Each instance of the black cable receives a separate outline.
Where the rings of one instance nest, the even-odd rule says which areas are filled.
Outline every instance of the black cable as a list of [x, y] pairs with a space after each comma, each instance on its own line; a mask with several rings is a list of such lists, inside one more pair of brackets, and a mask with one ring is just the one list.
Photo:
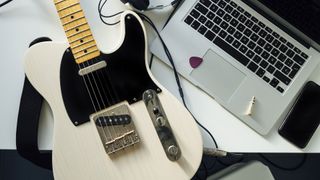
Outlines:
[[158, 36], [161, 42], [165, 52], [173, 69], [174, 74], [175, 78], [178, 88], [180, 96], [185, 107], [190, 113], [195, 120], [198, 125], [204, 130], [206, 131], [211, 138], [216, 148], [218, 148], [218, 145], [215, 139], [209, 130], [204, 127], [193, 115], [190, 111], [186, 104], [184, 96], [184, 94], [180, 81], [179, 76], [174, 63], [172, 56], [162, 38], [159, 32], [153, 23], [150, 18], [145, 15], [141, 13], [137, 12], [138, 15], [152, 27]]
[[13, 0], [8, 0], [0, 4], [0, 7], [2, 7], [7, 4], [11, 2]]
[[303, 157], [301, 161], [296, 165], [292, 167], [284, 167], [277, 164], [273, 162], [261, 153], [258, 153], [260, 157], [269, 163], [273, 166], [279, 169], [287, 171], [294, 171], [302, 167], [305, 162], [307, 158], [307, 154], [303, 154]]
[[149, 63], [149, 69], [151, 70], [152, 67], [154, 54], [151, 53], [151, 55]]
[[[121, 11], [111, 15], [104, 15], [102, 12], [103, 9], [108, 0], [104, 0], [103, 4], [102, 1], [103, 0], [99, 0], [98, 7], [98, 11], [100, 20], [105, 24], [111, 26], [117, 25], [117, 24], [121, 22], [119, 20], [115, 22], [111, 23], [104, 20], [104, 18], [109, 19], [119, 15], [123, 13], [125, 11]], [[101, 4], [102, 2], [102, 6]]]

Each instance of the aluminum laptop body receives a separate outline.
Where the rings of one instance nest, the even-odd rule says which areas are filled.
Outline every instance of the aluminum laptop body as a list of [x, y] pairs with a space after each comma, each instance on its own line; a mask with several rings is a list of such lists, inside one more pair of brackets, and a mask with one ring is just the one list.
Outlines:
[[[188, 80], [211, 96], [226, 109], [258, 133], [265, 135], [270, 131], [277, 121], [282, 120], [288, 111], [291, 104], [304, 84], [320, 61], [314, 58], [320, 53], [314, 48], [304, 46], [299, 42], [245, 3], [239, 0], [186, 0], [161, 32], [162, 37], [172, 55], [178, 72]], [[151, 52], [170, 66], [159, 39], [157, 39], [151, 44]], [[245, 30], [241, 29], [237, 30], [240, 23], [247, 28]], [[234, 33], [241, 31], [242, 39]], [[238, 20], [238, 26], [230, 27], [232, 22], [235, 26]], [[213, 15], [210, 9], [217, 10]], [[213, 18], [221, 15], [220, 20]], [[239, 17], [245, 16], [245, 21]], [[239, 49], [232, 49], [233, 45]], [[213, 4], [219, 8], [214, 7]], [[254, 34], [260, 38], [255, 37]]]

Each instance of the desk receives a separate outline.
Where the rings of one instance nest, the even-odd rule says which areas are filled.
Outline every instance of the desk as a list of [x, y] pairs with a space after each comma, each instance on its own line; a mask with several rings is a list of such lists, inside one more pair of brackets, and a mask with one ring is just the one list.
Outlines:
[[[1, 89], [0, 100], [0, 111], [2, 116], [0, 120], [0, 149], [15, 149], [15, 137], [17, 116], [19, 105], [19, 101], [22, 89], [24, 76], [22, 64], [25, 52], [30, 42], [38, 37], [45, 36], [49, 37], [55, 41], [66, 41], [66, 37], [63, 30], [54, 6], [52, 1], [34, 0], [17, 0], [0, 9], [0, 19], [1, 25], [0, 32], [1, 40], [0, 45], [1, 49], [0, 58], [1, 63], [0, 76]], [[228, 151], [237, 152], [300, 152], [302, 151], [291, 144], [278, 135], [277, 131], [278, 123], [268, 136], [262, 136], [256, 133], [224, 109], [205, 93], [182, 78], [182, 86], [184, 90], [187, 103], [191, 111], [194, 115], [204, 126], [208, 128], [218, 142], [220, 148]], [[98, 0], [80, 0], [95, 38], [100, 49], [107, 52], [117, 42], [118, 26], [108, 27], [101, 22], [98, 16], [97, 8]], [[52, 137], [52, 130], [54, 122], [49, 106], [45, 103], [41, 116], [39, 144], [41, 149], [51, 149]], [[153, 74], [156, 78], [162, 84], [179, 99], [179, 95], [172, 70], [160, 61], [155, 59], [152, 69]], [[157, 23], [157, 27], [161, 27], [172, 9], [169, 8], [162, 11], [158, 10], [146, 13]], [[320, 131], [319, 128], [304, 151], [307, 152], [320, 152]], [[104, 12], [111, 14], [123, 9], [124, 7], [119, 0], [109, 0]], [[208, 135], [203, 131], [204, 146], [212, 147], [212, 143]], [[320, 83], [320, 73], [314, 73], [311, 78], [316, 82]], [[149, 36], [149, 43], [155, 37], [150, 28], [147, 28]], [[171, 0], [154, 0], [150, 3], [158, 4], [169, 2]], [[320, 72], [318, 68], [316, 72]]]

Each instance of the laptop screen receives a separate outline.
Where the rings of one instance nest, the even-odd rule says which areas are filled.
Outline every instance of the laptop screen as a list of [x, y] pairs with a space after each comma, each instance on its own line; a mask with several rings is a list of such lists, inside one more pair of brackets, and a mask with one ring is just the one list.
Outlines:
[[260, 2], [291, 24], [317, 43], [320, 44], [320, 0], [257, 0]]

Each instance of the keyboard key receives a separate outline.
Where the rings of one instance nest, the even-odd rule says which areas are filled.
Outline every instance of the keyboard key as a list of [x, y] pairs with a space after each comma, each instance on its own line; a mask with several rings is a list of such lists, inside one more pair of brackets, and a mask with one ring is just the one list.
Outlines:
[[294, 49], [294, 45], [292, 43], [288, 42], [286, 43], [288, 47], [292, 49], [293, 47]]
[[297, 64], [294, 64], [292, 67], [293, 70], [297, 70], [297, 72], [300, 68], [301, 67]]
[[278, 83], [279, 85], [279, 80], [278, 80], [274, 78], [273, 78], [270, 83], [271, 86], [273, 87], [277, 87]]
[[261, 62], [262, 58], [260, 56], [256, 55], [255, 55], [253, 59], [253, 61], [257, 63], [258, 64]]
[[290, 59], [287, 59], [285, 62], [285, 64], [289, 67], [291, 67], [294, 62]]
[[287, 56], [291, 58], [294, 56], [294, 53], [290, 48], [286, 53]]
[[244, 14], [246, 17], [251, 18], [251, 14], [249, 12], [245, 11]]
[[212, 30], [214, 33], [218, 33], [219, 32], [221, 28], [219, 26], [215, 25], [214, 25], [212, 29]]
[[251, 28], [253, 26], [253, 22], [252, 21], [248, 19], [245, 24], [248, 28]]
[[265, 38], [266, 41], [270, 43], [274, 40], [274, 37], [272, 35], [268, 34]]
[[213, 24], [211, 21], [207, 21], [205, 24], [206, 27], [210, 29], [212, 28]]
[[236, 48], [238, 49], [240, 47], [241, 43], [237, 40], [235, 40], [232, 45]]
[[267, 34], [267, 32], [263, 30], [259, 30], [261, 31], [258, 33], [262, 38], [265, 38]]
[[225, 14], [223, 18], [226, 22], [229, 22], [232, 18], [229, 14]]
[[240, 15], [238, 19], [240, 22], [244, 23], [247, 19], [244, 15]]
[[235, 27], [237, 26], [239, 22], [235, 19], [232, 19], [230, 22], [231, 25]]
[[237, 10], [234, 10], [231, 14], [234, 18], [238, 18], [240, 14]]
[[244, 55], [248, 49], [246, 46], [242, 45], [241, 46], [239, 49], [241, 53], [242, 52]]
[[281, 37], [279, 39], [282, 43], [286, 43], [287, 41], [285, 38]]
[[201, 15], [198, 19], [200, 23], [204, 24], [207, 20], [207, 18], [205, 16]]
[[301, 52], [301, 50], [299, 48], [295, 47], [294, 50], [296, 53], [300, 54]]
[[193, 23], [191, 25], [192, 28], [196, 30], [199, 28], [200, 24], [198, 21], [193, 21]]
[[243, 13], [244, 11], [244, 9], [242, 7], [238, 6], [237, 9], [239, 12]]
[[269, 65], [267, 69], [268, 72], [272, 74], [275, 70], [275, 68], [271, 65]]
[[211, 3], [212, 4], [210, 0], [200, 0], [201, 3], [207, 7], [210, 7]]
[[240, 41], [244, 44], [247, 44], [249, 40], [246, 36], [243, 36]]
[[265, 81], [268, 83], [270, 82], [270, 79], [268, 77], [264, 76], [263, 79]]
[[310, 57], [308, 55], [303, 52], [302, 51], [301, 55], [304, 59], [308, 59]]
[[256, 70], [257, 70], [259, 66], [253, 62], [250, 62], [249, 66], [248, 64], [248, 70], [249, 68], [252, 72], [256, 72]]
[[231, 26], [229, 26], [229, 28], [227, 30], [228, 33], [232, 35], [233, 35], [236, 30], [234, 30], [236, 29]]
[[265, 28], [265, 24], [261, 22], [258, 23], [258, 24], [261, 28]]
[[240, 24], [237, 26], [237, 30], [240, 30], [238, 31], [243, 32], [245, 28], [246, 27], [242, 24]]
[[268, 33], [272, 33], [272, 29], [268, 27], [265, 28], [265, 29]]
[[218, 4], [218, 7], [219, 5], [222, 9], [225, 8], [226, 4], [226, 2], [222, 1], [221, 0]]
[[263, 49], [261, 47], [257, 46], [254, 51], [259, 55], [262, 53]]
[[208, 12], [208, 9], [203, 6], [203, 5], [199, 3], [195, 6], [195, 10], [196, 8], [200, 13], [205, 14]]
[[266, 71], [261, 68], [260, 67], [256, 73], [259, 77], [262, 77], [265, 73]]
[[230, 4], [232, 7], [236, 8], [237, 6], [237, 4], [235, 2], [231, 1]]
[[277, 70], [274, 74], [275, 77], [285, 84], [288, 85], [290, 84], [291, 80], [282, 73], [281, 72]]
[[205, 36], [208, 40], [212, 41], [214, 39], [215, 35], [212, 31], [210, 31], [210, 30], [206, 32]]
[[272, 32], [272, 34], [275, 38], [279, 38], [280, 36], [278, 33], [274, 32]]
[[195, 18], [198, 18], [200, 15], [200, 13], [194, 9], [190, 12], [190, 15]]
[[290, 68], [289, 68], [285, 66], [284, 66], [282, 70], [282, 71], [285, 75], [289, 74], [290, 70]]
[[248, 37], [250, 37], [252, 33], [252, 31], [251, 30], [247, 28], [246, 30], [245, 28], [244, 34]]
[[223, 38], [223, 39], [227, 36], [227, 32], [223, 30], [222, 29], [219, 33], [219, 36]]
[[285, 61], [287, 57], [282, 53], [278, 56], [278, 59], [282, 62], [284, 62]]
[[275, 65], [276, 68], [280, 70], [281, 70], [284, 65], [284, 64], [279, 61], [277, 61]]
[[285, 53], [288, 49], [288, 47], [286, 45], [282, 44], [279, 49], [280, 49], [281, 52]]
[[264, 51], [263, 52], [261, 55], [262, 58], [266, 60], [269, 58], [270, 54], [268, 52]]
[[231, 44], [233, 42], [234, 38], [232, 36], [228, 35], [226, 38], [226, 41]]
[[272, 44], [274, 46], [277, 48], [279, 47], [281, 43], [279, 42], [281, 41], [275, 40], [274, 40]]
[[256, 17], [252, 16], [251, 19], [255, 24], [256, 22], [257, 24], [258, 20]]
[[223, 16], [225, 13], [226, 12], [221, 9], [219, 9], [216, 14], [221, 17], [223, 17]]
[[250, 38], [252, 41], [256, 42], [259, 38], [259, 36], [254, 33], [253, 33]]
[[272, 50], [272, 46], [268, 43], [264, 46], [264, 49], [268, 52], [270, 52]]
[[266, 41], [260, 38], [257, 43], [262, 47], [266, 44]]
[[272, 56], [270, 56], [268, 60], [269, 63], [271, 64], [275, 64], [276, 60], [277, 62], [276, 58], [275, 58]]
[[201, 25], [201, 26], [198, 30], [199, 33], [203, 35], [207, 30], [207, 28], [205, 26]]
[[209, 12], [206, 16], [209, 20], [213, 20], [213, 19], [215, 16], [215, 14], [211, 12]]
[[233, 57], [242, 64], [246, 66], [249, 62], [250, 60], [241, 53], [239, 52], [230, 45], [228, 44], [220, 38], [218, 37], [216, 37], [213, 42], [219, 47], [225, 51]]
[[276, 57], [279, 55], [280, 51], [274, 48], [271, 52], [272, 55]]
[[302, 57], [296, 54], [293, 59], [294, 61], [301, 65], [303, 65], [305, 61]]
[[233, 10], [233, 8], [229, 5], [228, 4], [225, 8], [225, 11], [229, 13], [231, 13]]
[[247, 57], [251, 58], [250, 59], [254, 56], [254, 52], [250, 50], [248, 50], [247, 54], [246, 52]]
[[268, 61], [267, 63], [264, 59], [260, 64], [260, 65], [262, 68], [266, 68], [268, 65]]
[[255, 25], [257, 24], [253, 25], [252, 30], [257, 33], [262, 29], [257, 25]]
[[222, 19], [217, 16], [216, 16], [213, 21], [218, 25], [221, 23]]
[[186, 16], [188, 17], [183, 21], [189, 25], [193, 22], [194, 19], [189, 15], [190, 16]]
[[296, 70], [292, 70], [290, 74], [289, 75], [289, 76], [292, 80], [294, 78], [298, 71]]
[[282, 92], [283, 94], [284, 90], [282, 87], [278, 86], [277, 89], [281, 94]]
[[229, 25], [229, 24], [224, 21], [220, 24], [220, 27], [223, 29], [227, 29]]
[[256, 46], [256, 44], [254, 42], [250, 41], [247, 46], [251, 49], [253, 50]]
[[214, 4], [212, 4], [210, 8], [211, 11], [216, 12], [218, 10], [218, 6], [217, 6]]

